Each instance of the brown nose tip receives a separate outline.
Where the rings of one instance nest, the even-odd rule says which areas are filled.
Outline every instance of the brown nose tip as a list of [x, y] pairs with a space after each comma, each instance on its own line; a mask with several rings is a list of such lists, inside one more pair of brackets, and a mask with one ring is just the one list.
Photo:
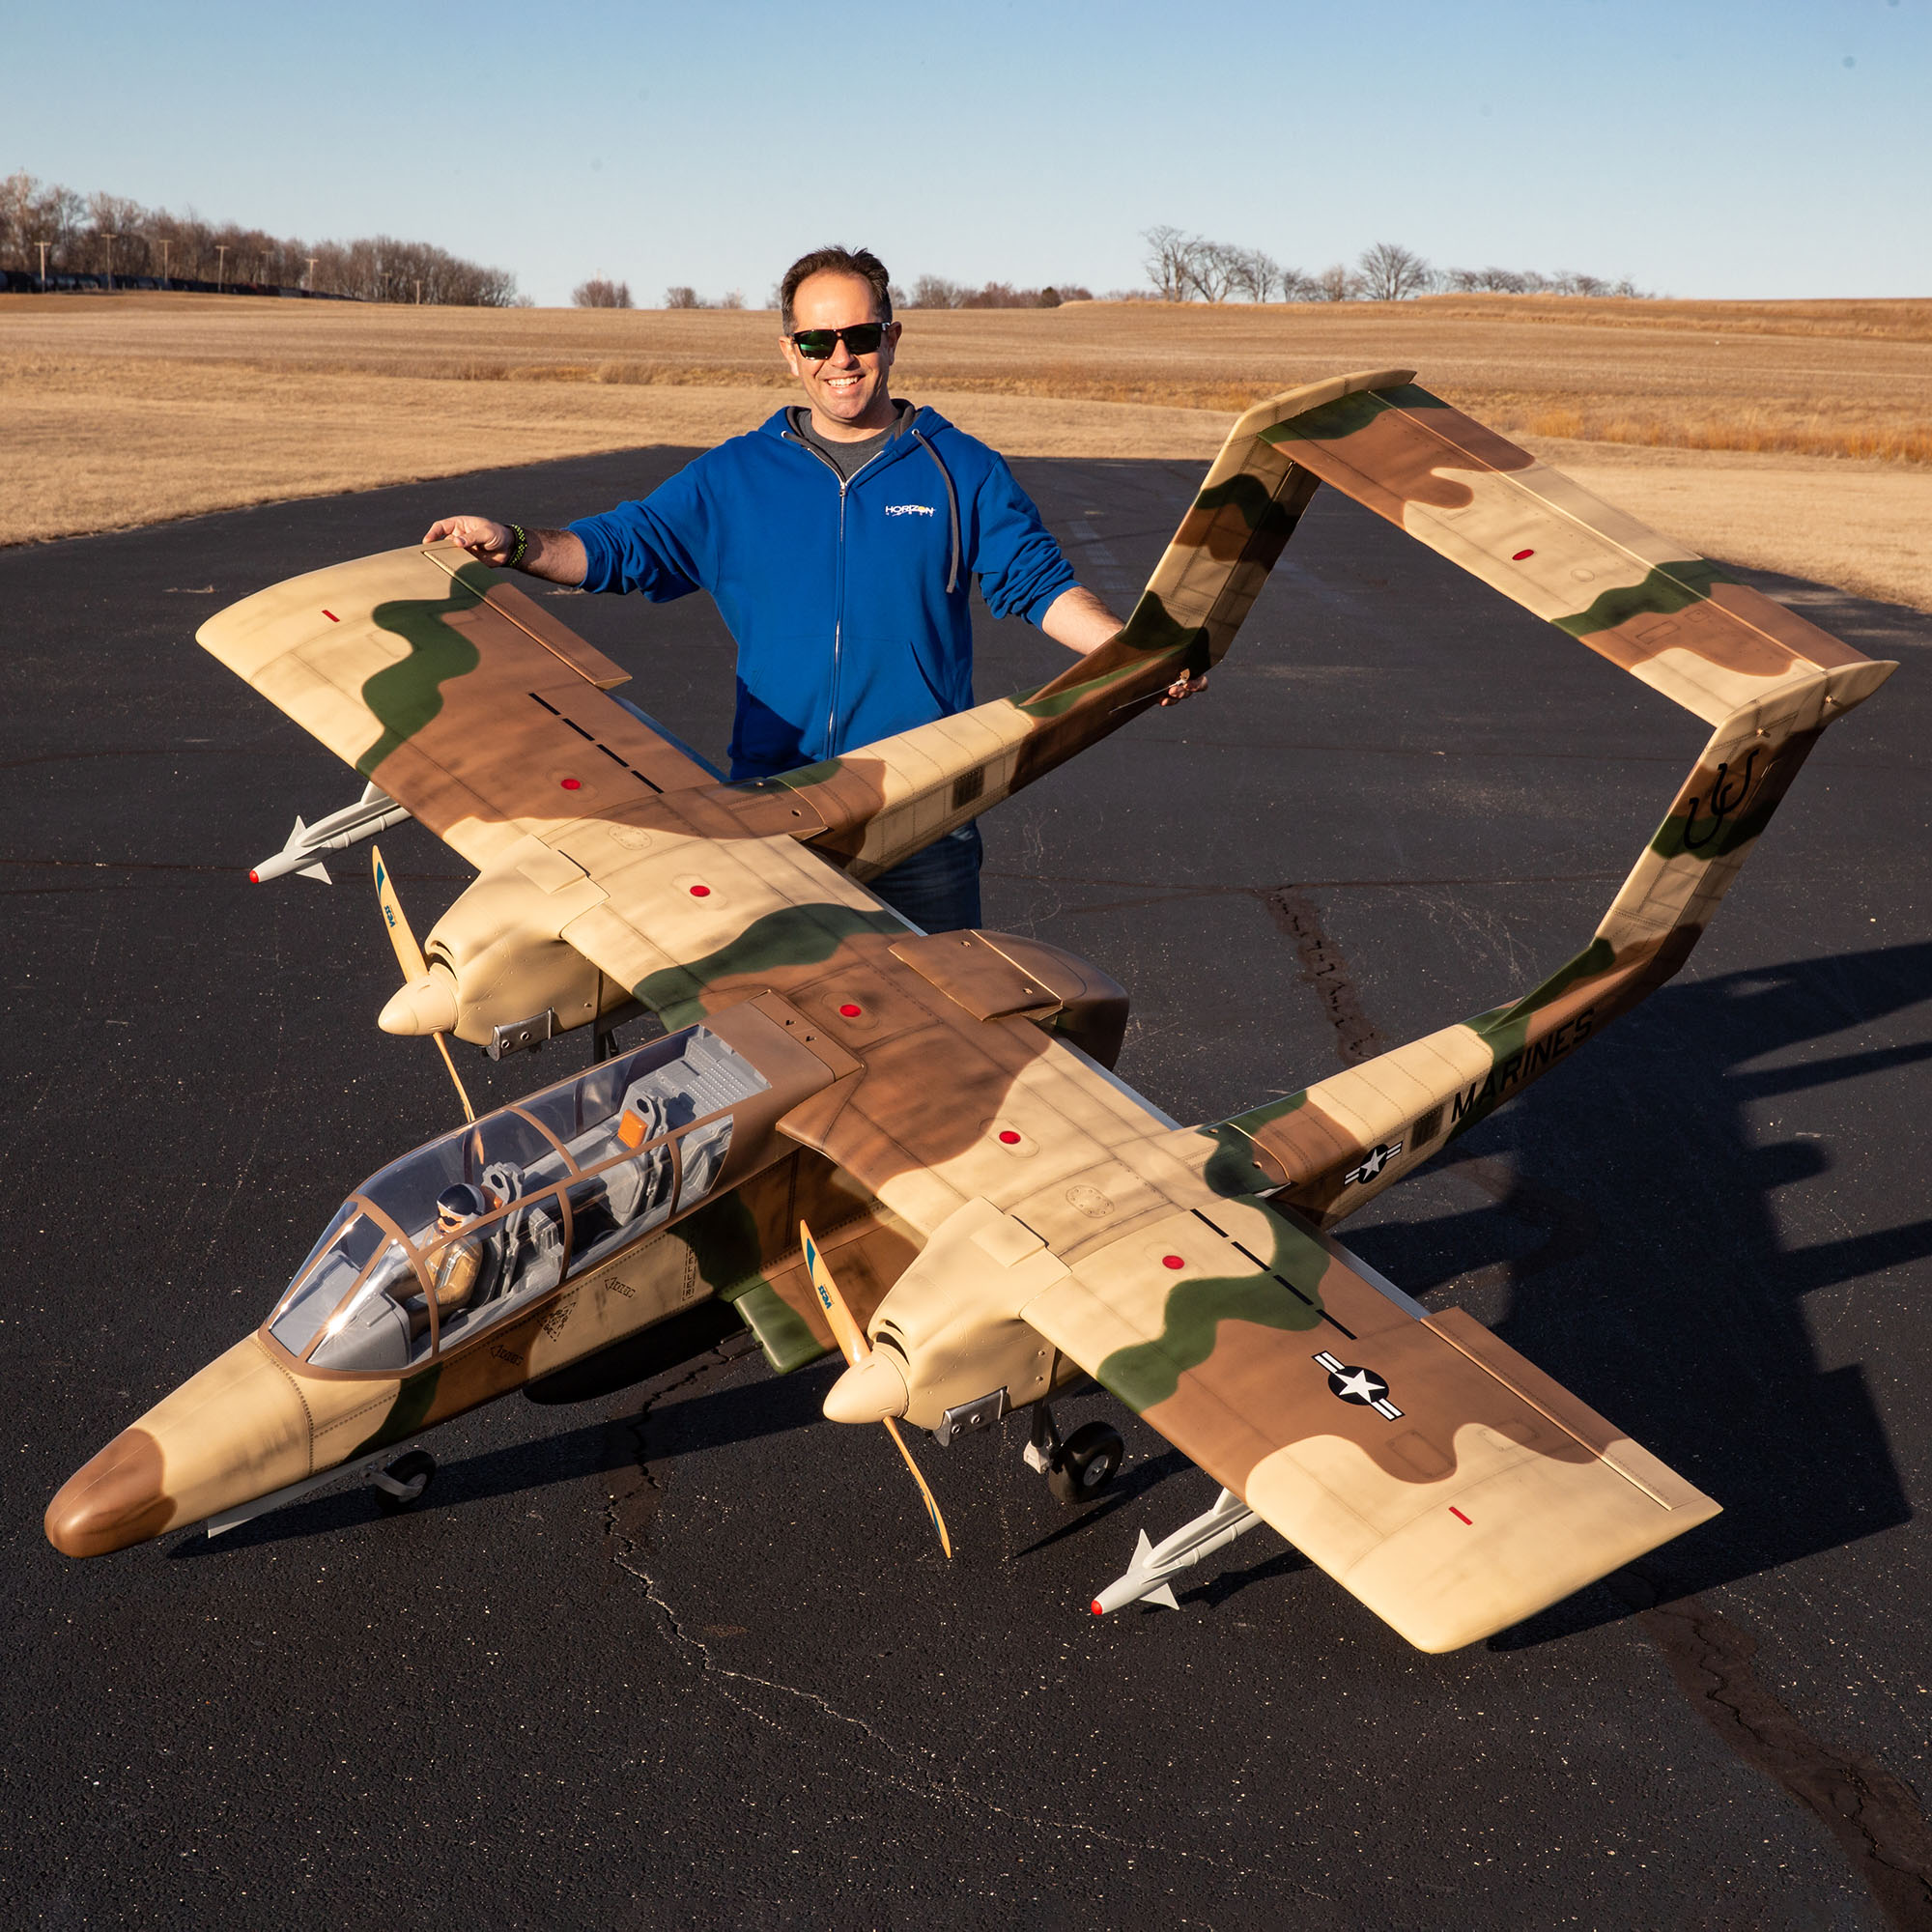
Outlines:
[[111, 1552], [149, 1539], [168, 1526], [175, 1503], [163, 1491], [163, 1462], [159, 1444], [148, 1432], [136, 1426], [126, 1431], [75, 1473], [55, 1495], [44, 1516], [45, 1536], [55, 1548], [74, 1558]]

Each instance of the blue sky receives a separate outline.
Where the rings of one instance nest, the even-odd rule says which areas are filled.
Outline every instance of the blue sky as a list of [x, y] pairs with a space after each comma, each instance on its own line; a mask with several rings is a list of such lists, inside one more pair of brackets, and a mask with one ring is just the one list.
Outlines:
[[544, 303], [594, 271], [628, 280], [645, 304], [673, 282], [761, 300], [789, 258], [827, 240], [872, 245], [903, 283], [920, 273], [1118, 288], [1141, 281], [1139, 232], [1156, 221], [1256, 246], [1311, 272], [1378, 240], [1401, 241], [1440, 264], [1580, 270], [1683, 297], [1932, 296], [1932, 0], [956, 0], [951, 5], [687, 0], [685, 4], [245, 4], [0, 0], [7, 83], [0, 167], [315, 240], [387, 231], [507, 268]]

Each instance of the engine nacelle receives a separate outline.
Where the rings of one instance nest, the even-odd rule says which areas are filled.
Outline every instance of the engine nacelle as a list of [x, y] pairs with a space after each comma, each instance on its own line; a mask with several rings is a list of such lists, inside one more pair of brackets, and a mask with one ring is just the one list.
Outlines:
[[826, 1397], [824, 1411], [833, 1421], [863, 1422], [899, 1414], [920, 1428], [936, 1429], [948, 1409], [1005, 1388], [1009, 1407], [1029, 1404], [1051, 1392], [1057, 1352], [1017, 1312], [1025, 1302], [1065, 1277], [1065, 1267], [1032, 1232], [982, 1199], [970, 1202], [947, 1220], [875, 1310], [867, 1329], [874, 1350], [870, 1362], [846, 1371]]
[[482, 1047], [499, 1044], [499, 1031], [538, 1021], [537, 1038], [577, 1028], [631, 1003], [630, 989], [612, 981], [561, 936], [561, 927], [596, 902], [596, 895], [575, 889], [583, 876], [548, 891], [522, 866], [507, 862], [483, 872], [436, 923], [425, 940], [426, 975], [403, 987], [384, 1008], [378, 1023], [388, 1033], [408, 1035], [444, 1031]]

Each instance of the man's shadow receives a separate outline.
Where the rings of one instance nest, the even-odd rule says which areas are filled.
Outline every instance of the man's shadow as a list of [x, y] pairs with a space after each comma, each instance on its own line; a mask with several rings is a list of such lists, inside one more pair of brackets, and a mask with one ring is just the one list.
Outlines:
[[[1823, 1367], [1801, 1308], [1804, 1295], [1932, 1255], [1932, 1225], [1918, 1190], [1899, 1195], [1894, 1225], [1805, 1247], [1786, 1248], [1772, 1208], [1774, 1192], [1830, 1171], [1835, 1159], [1829, 1141], [1767, 1137], [1749, 1114], [1768, 1099], [1932, 1061], [1932, 1039], [1766, 1067], [1763, 1061], [1932, 999], [1932, 943], [1727, 974], [1663, 989], [1601, 1041], [1455, 1146], [1437, 1169], [1475, 1163], [1491, 1182], [1507, 1155], [1518, 1182], [1494, 1207], [1350, 1232], [1350, 1244], [1413, 1293], [1446, 1285], [1469, 1266], [1471, 1246], [1522, 1249], [1521, 1222], [1533, 1224], [1542, 1244], [1499, 1264], [1509, 1300], [1494, 1331], [1723, 1505], [1723, 1514], [1641, 1561], [1642, 1594], [1656, 1599], [1700, 1591], [1889, 1528], [1912, 1514], [1861, 1366]], [[1492, 1640], [1496, 1648], [1523, 1647], [1628, 1615], [1634, 1592], [1596, 1586]]]

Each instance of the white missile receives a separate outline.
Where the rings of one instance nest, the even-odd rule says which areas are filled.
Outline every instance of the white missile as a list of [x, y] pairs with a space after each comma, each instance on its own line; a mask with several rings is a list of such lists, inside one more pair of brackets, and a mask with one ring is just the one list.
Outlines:
[[1141, 1600], [1179, 1609], [1171, 1578], [1229, 1544], [1264, 1520], [1225, 1488], [1210, 1509], [1154, 1547], [1143, 1529], [1138, 1547], [1126, 1572], [1092, 1601], [1092, 1613], [1100, 1616]]
[[332, 884], [320, 854], [337, 852], [405, 820], [412, 814], [371, 781], [358, 802], [308, 826], [298, 814], [283, 850], [251, 869], [249, 876], [252, 883], [263, 883], [293, 871]]

